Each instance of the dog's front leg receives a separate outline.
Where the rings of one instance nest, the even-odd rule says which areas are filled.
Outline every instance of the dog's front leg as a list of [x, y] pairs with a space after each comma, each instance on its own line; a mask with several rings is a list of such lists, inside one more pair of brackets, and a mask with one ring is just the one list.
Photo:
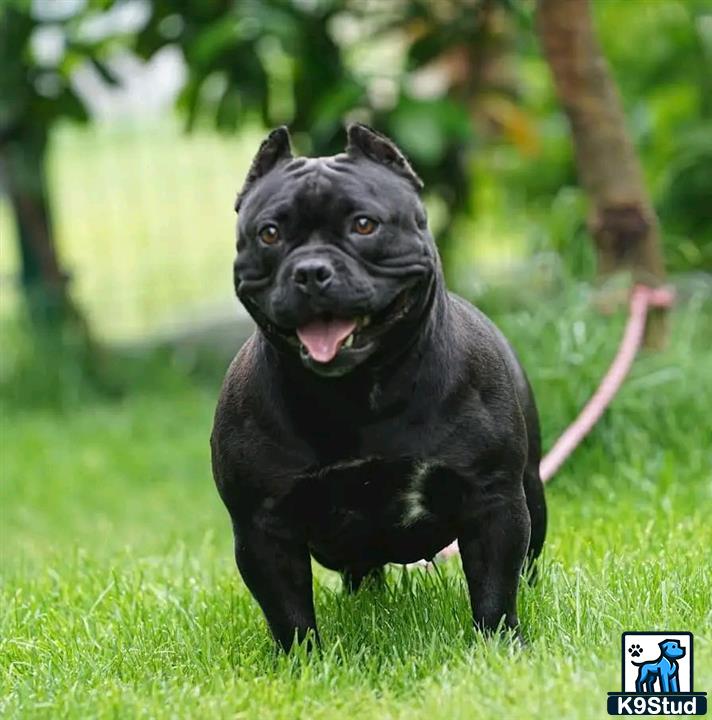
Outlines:
[[[461, 533], [458, 538], [463, 568], [467, 581], [475, 626], [482, 631], [495, 631], [502, 623], [504, 627], [515, 628], [518, 622], [516, 604], [520, 575], [529, 544], [531, 524], [524, 493], [515, 491], [511, 494], [502, 492], [482, 494], [478, 492], [466, 502], [465, 516]], [[485, 484], [495, 491], [499, 486], [499, 481]], [[502, 483], [511, 487], [511, 479], [503, 478]]]
[[295, 641], [300, 643], [306, 639], [310, 645], [318, 640], [313, 600], [311, 562], [307, 544], [285, 534], [272, 534], [255, 521], [235, 526], [235, 555], [239, 570], [247, 586], [261, 607], [274, 637], [284, 650], [289, 650]]

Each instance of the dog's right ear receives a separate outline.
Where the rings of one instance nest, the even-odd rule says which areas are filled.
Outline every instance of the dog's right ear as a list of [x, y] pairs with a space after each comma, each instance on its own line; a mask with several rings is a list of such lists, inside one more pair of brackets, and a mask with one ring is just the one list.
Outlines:
[[347, 141], [346, 154], [353, 156], [363, 156], [373, 161], [386, 166], [409, 181], [417, 191], [421, 191], [424, 186], [423, 182], [413, 169], [403, 153], [390, 138], [361, 123], [353, 123], [347, 126]]
[[286, 126], [282, 126], [270, 132], [266, 139], [262, 143], [253, 160], [242, 188], [237, 197], [234, 210], [239, 211], [240, 206], [246, 194], [256, 181], [271, 171], [276, 165], [293, 157], [291, 149], [289, 132]]

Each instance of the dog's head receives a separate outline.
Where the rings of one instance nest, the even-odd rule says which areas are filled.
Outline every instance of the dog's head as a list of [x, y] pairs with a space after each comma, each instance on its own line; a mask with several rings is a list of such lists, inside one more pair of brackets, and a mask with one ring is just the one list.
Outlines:
[[659, 645], [662, 655], [670, 659], [677, 659], [685, 656], [685, 649], [681, 646], [677, 640], [667, 639], [660, 642]]
[[434, 279], [439, 271], [436, 248], [427, 228], [425, 212], [418, 193], [423, 185], [400, 151], [390, 140], [361, 124], [350, 125], [345, 153], [330, 157], [293, 158], [286, 128], [275, 129], [260, 146], [238, 198], [237, 258], [233, 269], [237, 294], [264, 333], [280, 350], [294, 354], [309, 369], [323, 376], [338, 376], [401, 345], [417, 327], [431, 297]]

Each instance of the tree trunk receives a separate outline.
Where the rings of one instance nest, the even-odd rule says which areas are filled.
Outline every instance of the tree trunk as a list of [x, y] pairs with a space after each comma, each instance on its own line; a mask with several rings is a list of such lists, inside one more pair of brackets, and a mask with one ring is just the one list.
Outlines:
[[40, 128], [26, 128], [0, 138], [0, 176], [10, 200], [16, 226], [20, 260], [20, 276], [29, 319], [34, 330], [36, 362], [53, 364], [68, 352], [74, 366], [98, 387], [112, 393], [116, 391], [115, 384], [106, 372], [104, 355], [94, 342], [84, 317], [71, 298], [68, 286], [68, 275], [61, 269], [52, 230], [51, 210], [45, 172], [47, 143], [46, 133]]
[[72, 360], [85, 376], [100, 386], [112, 390], [110, 381], [103, 370], [103, 359], [91, 336], [86, 320], [73, 301], [68, 290], [68, 276], [62, 269], [59, 262], [52, 230], [51, 213], [45, 170], [46, 162], [47, 136], [42, 128], [30, 128], [26, 126], [0, 138], [0, 176], [10, 200], [16, 226], [21, 267], [20, 276], [29, 319], [35, 332], [37, 361], [53, 363], [68, 350], [71, 354]]
[[[640, 164], [626, 129], [621, 100], [594, 31], [589, 0], [537, 0], [537, 27], [544, 53], [550, 66], [557, 92], [571, 124], [579, 178], [591, 201], [589, 225], [597, 251], [599, 273], [603, 277], [619, 271], [631, 271], [634, 280], [652, 286], [660, 285], [665, 278], [658, 219], [644, 186]], [[665, 319], [661, 310], [651, 313], [646, 331], [646, 345], [660, 347], [665, 341]]]
[[42, 131], [31, 132], [25, 129], [0, 144], [0, 166], [10, 201], [16, 225], [21, 265], [20, 276], [30, 316], [35, 324], [46, 327], [61, 321], [66, 314], [75, 315], [67, 290], [67, 275], [60, 269], [53, 237], [45, 170], [47, 139]]

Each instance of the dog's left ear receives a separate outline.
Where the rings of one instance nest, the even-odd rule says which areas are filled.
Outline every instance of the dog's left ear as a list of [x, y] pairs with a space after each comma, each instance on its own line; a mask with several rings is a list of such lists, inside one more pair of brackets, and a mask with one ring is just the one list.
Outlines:
[[285, 125], [270, 132], [266, 139], [262, 143], [253, 160], [242, 188], [237, 197], [234, 210], [238, 211], [245, 196], [255, 182], [269, 172], [280, 162], [292, 159], [292, 155], [289, 132]]
[[348, 143], [346, 149], [346, 153], [351, 156], [364, 156], [373, 161], [385, 165], [398, 174], [410, 181], [416, 190], [420, 191], [424, 186], [422, 181], [412, 168], [405, 156], [395, 144], [389, 138], [361, 123], [352, 123], [347, 128]]

